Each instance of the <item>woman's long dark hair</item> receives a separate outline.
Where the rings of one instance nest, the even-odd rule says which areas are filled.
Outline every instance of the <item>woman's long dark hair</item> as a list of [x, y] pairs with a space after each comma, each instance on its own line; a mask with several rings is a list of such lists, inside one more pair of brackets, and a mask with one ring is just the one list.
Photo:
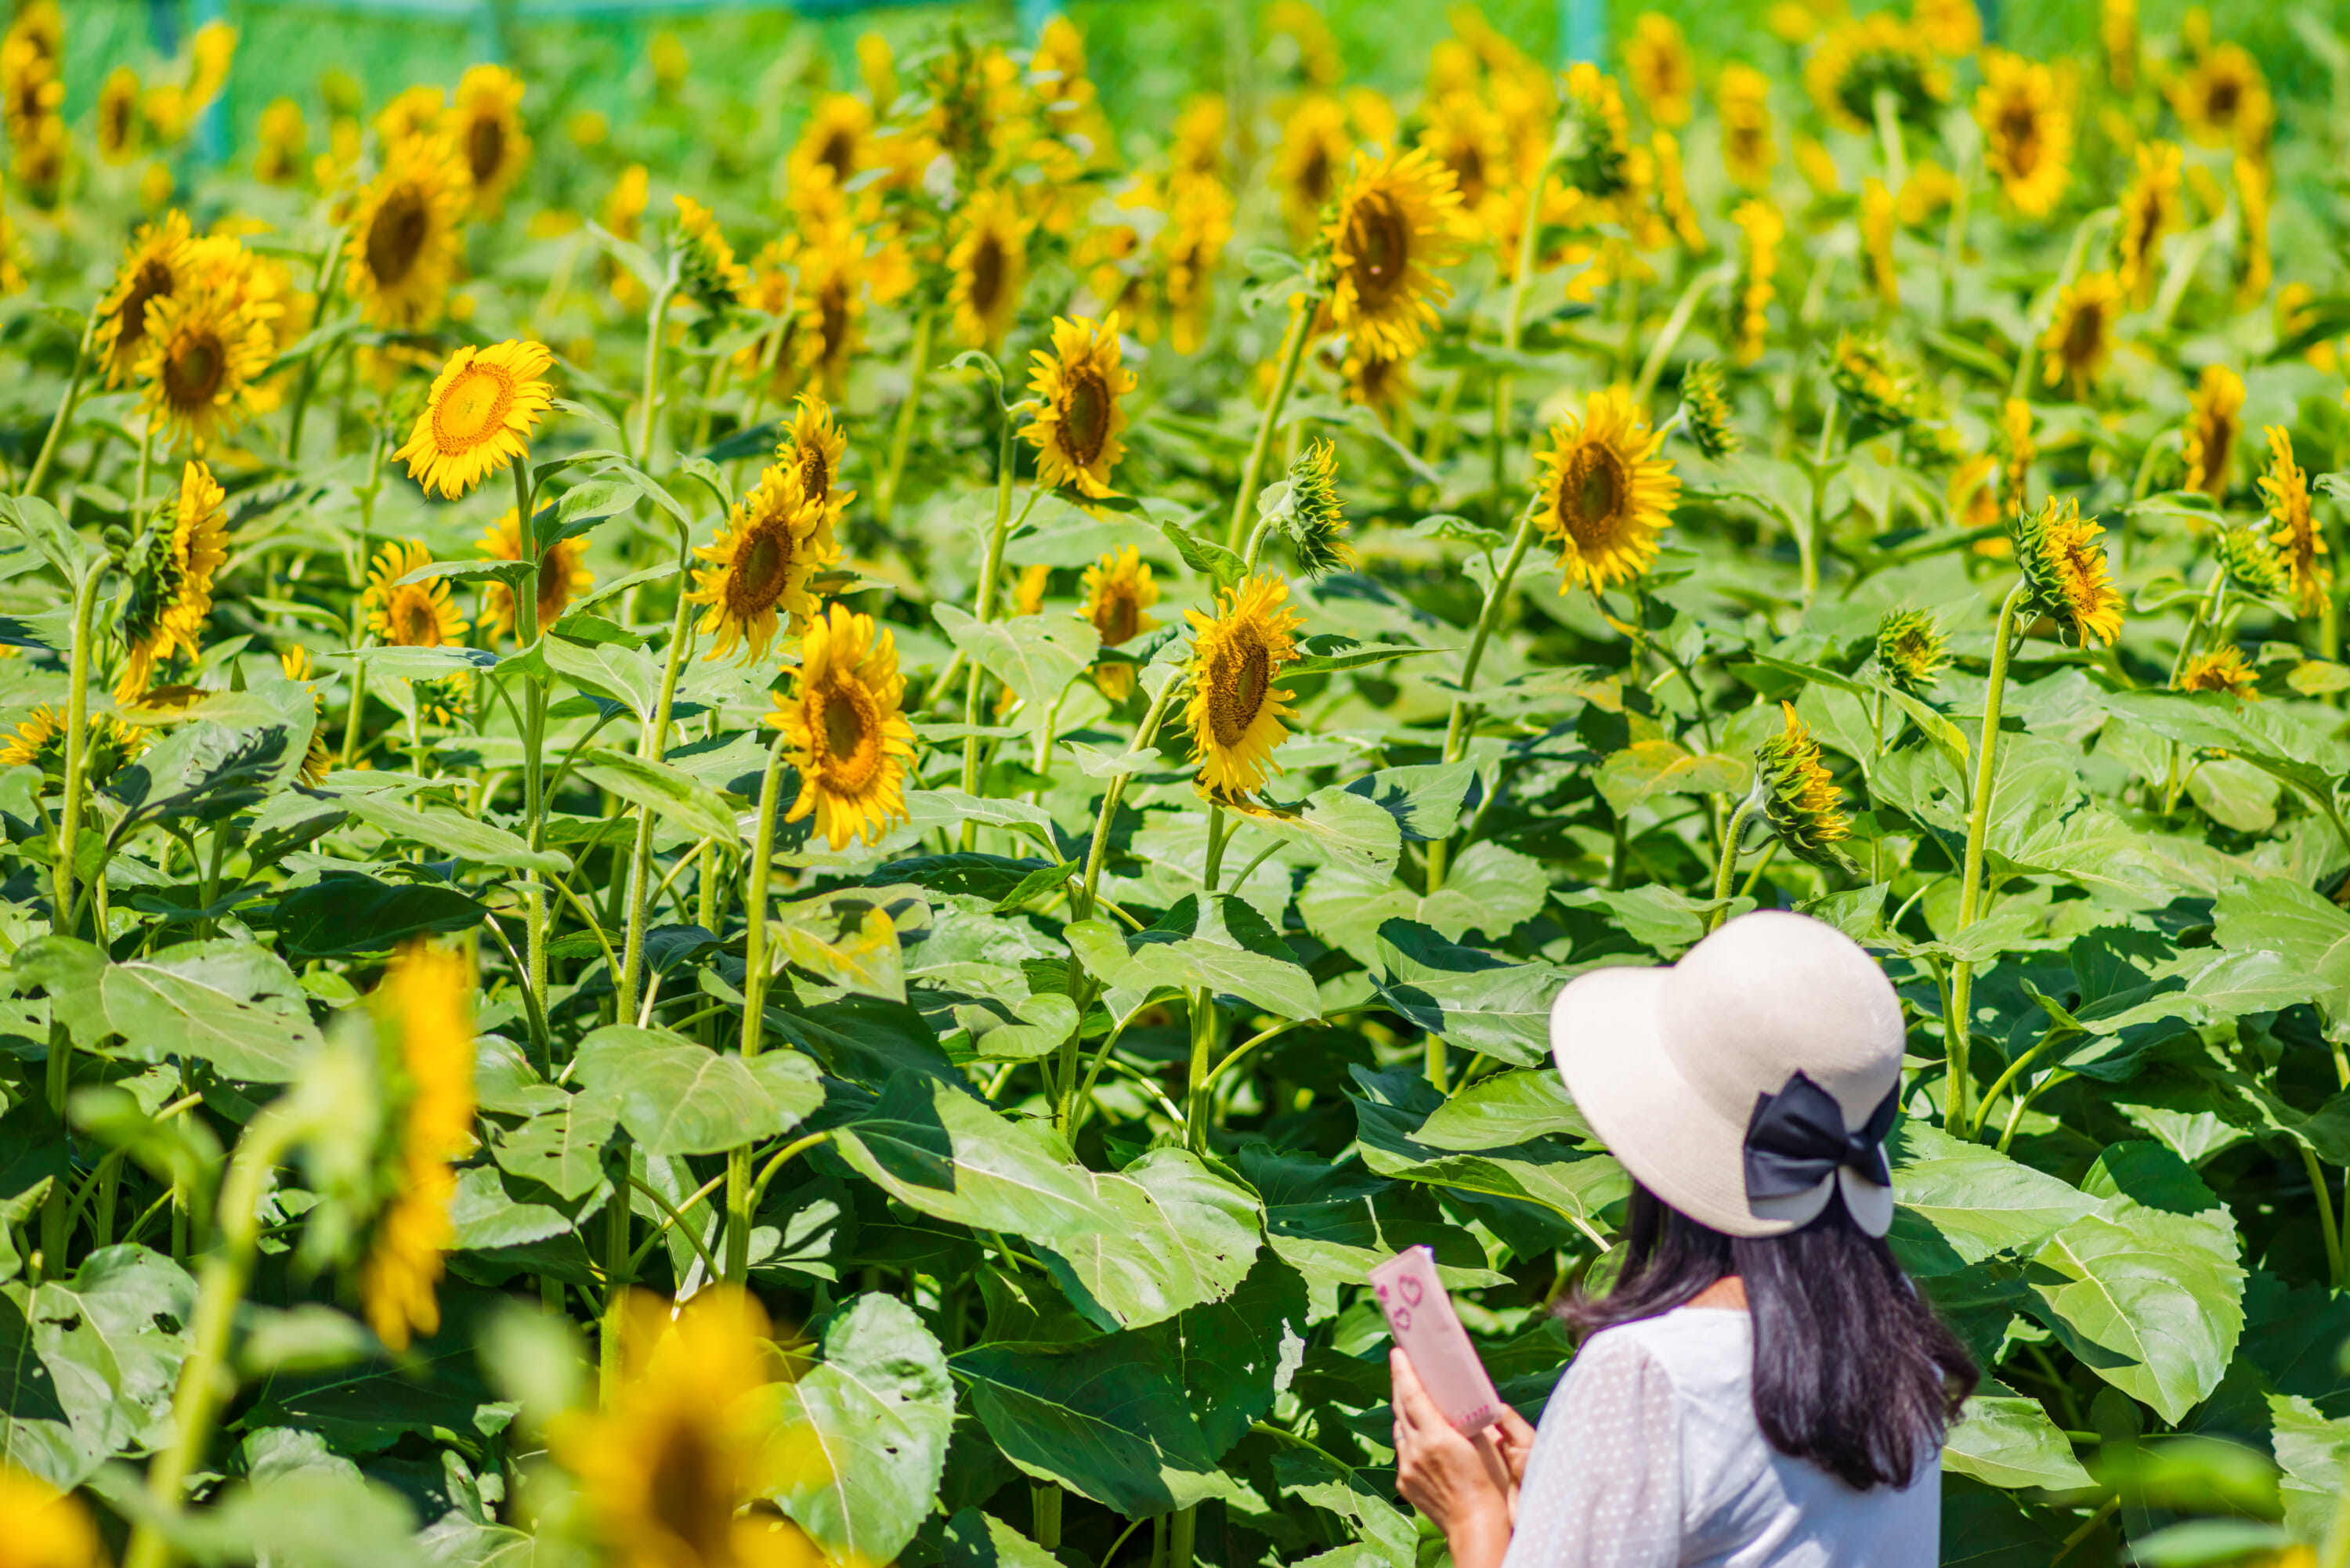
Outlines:
[[1752, 1397], [1760, 1429], [1776, 1451], [1812, 1462], [1856, 1490], [1907, 1485], [1933, 1457], [1945, 1429], [1980, 1379], [1970, 1357], [1900, 1269], [1886, 1242], [1859, 1230], [1837, 1192], [1819, 1217], [1796, 1231], [1769, 1239], [1735, 1239], [1688, 1218], [1636, 1184], [1630, 1206], [1627, 1256], [1615, 1287], [1603, 1297], [1575, 1292], [1559, 1309], [1569, 1324], [1587, 1333], [1681, 1307], [1727, 1275], [1742, 1280], [1753, 1332]]

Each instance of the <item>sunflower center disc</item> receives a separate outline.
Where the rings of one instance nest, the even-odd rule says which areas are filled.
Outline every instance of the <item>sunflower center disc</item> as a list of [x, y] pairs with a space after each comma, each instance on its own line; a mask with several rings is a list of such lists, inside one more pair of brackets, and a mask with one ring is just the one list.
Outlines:
[[146, 306], [153, 298], [172, 293], [174, 280], [169, 266], [159, 260], [150, 260], [140, 269], [120, 310], [120, 345], [127, 347], [144, 339]]
[[816, 161], [833, 171], [836, 184], [845, 184], [854, 172], [852, 139], [845, 132], [837, 132], [826, 140]]
[[479, 445], [503, 427], [513, 402], [514, 386], [508, 376], [476, 361], [466, 369], [434, 406], [433, 429], [443, 451], [465, 451]]
[[2007, 145], [2009, 160], [2016, 173], [2026, 174], [2036, 169], [2041, 161], [2037, 118], [2028, 103], [2012, 103], [2006, 109], [2000, 120], [2001, 132]]
[[544, 629], [557, 618], [567, 598], [568, 572], [561, 558], [560, 548], [549, 550], [541, 556], [536, 575], [536, 594], [540, 626]]
[[1268, 650], [1261, 640], [1252, 639], [1246, 651], [1243, 653], [1211, 706], [1211, 719], [1218, 742], [1227, 747], [1239, 745], [1262, 708], [1269, 683], [1270, 661]]
[[475, 118], [468, 130], [467, 142], [468, 163], [475, 184], [485, 183], [495, 174], [503, 162], [504, 151], [504, 131], [503, 126], [494, 116], [484, 115]]
[[224, 368], [224, 358], [217, 339], [204, 336], [180, 347], [180, 351], [167, 358], [164, 368], [165, 392], [168, 400], [174, 407], [192, 408], [211, 402], [218, 389]]
[[819, 313], [822, 335], [820, 348], [822, 360], [828, 365], [837, 362], [846, 352], [849, 319], [848, 304], [845, 289], [837, 279], [819, 292]]
[[399, 591], [391, 618], [395, 642], [400, 646], [421, 647], [439, 646], [441, 641], [439, 619], [429, 597], [422, 588], [412, 586]]
[[829, 496], [829, 470], [825, 454], [817, 445], [811, 443], [799, 452], [797, 461], [798, 477], [803, 499], [822, 501]]
[[675, 1419], [657, 1446], [657, 1458], [646, 1480], [650, 1512], [675, 1539], [687, 1544], [692, 1561], [714, 1563], [732, 1560], [725, 1534], [729, 1532], [733, 1495], [730, 1482], [722, 1481], [718, 1459], [701, 1432], [687, 1419]]
[[1587, 448], [1576, 453], [1562, 487], [1562, 510], [1568, 533], [1582, 545], [1601, 544], [1612, 535], [1625, 503], [1627, 478], [1620, 459], [1605, 448]]
[[820, 716], [826, 752], [824, 773], [827, 783], [847, 793], [860, 790], [870, 781], [880, 754], [876, 734], [878, 713], [873, 711], [872, 700], [860, 682], [852, 681], [824, 691]]
[[2072, 367], [2085, 367], [2094, 358], [2102, 340], [2104, 322], [2101, 306], [2092, 303], [2077, 307], [2068, 328], [2064, 349], [2066, 364]]
[[1409, 233], [1402, 213], [1383, 198], [1371, 198], [1358, 209], [1350, 247], [1355, 256], [1357, 291], [1366, 304], [1377, 306], [1399, 294], [1409, 255]]
[[970, 298], [973, 309], [983, 317], [991, 314], [1002, 291], [1004, 269], [1004, 260], [999, 241], [991, 234], [983, 237], [975, 251], [971, 265]]
[[781, 535], [784, 525], [779, 518], [761, 527], [754, 535], [739, 558], [738, 571], [740, 588], [735, 600], [753, 613], [767, 610], [781, 597], [791, 556], [789, 546]]
[[1139, 608], [1131, 592], [1122, 589], [1112, 589], [1103, 607], [1102, 623], [1097, 628], [1102, 644], [1107, 647], [1118, 647], [1136, 637], [1139, 628]]
[[1111, 400], [1102, 377], [1089, 365], [1074, 373], [1067, 395], [1062, 427], [1070, 455], [1078, 467], [1089, 469], [1098, 459], [1108, 439]]
[[369, 229], [364, 248], [369, 268], [381, 286], [395, 286], [405, 279], [422, 252], [428, 226], [428, 213], [423, 197], [411, 185], [403, 185], [387, 196]]

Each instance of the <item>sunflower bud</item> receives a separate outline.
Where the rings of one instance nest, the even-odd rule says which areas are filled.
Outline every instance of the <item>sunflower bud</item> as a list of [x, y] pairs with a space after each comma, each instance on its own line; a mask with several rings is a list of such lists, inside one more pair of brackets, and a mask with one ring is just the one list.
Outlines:
[[679, 257], [679, 286], [682, 292], [708, 309], [715, 311], [734, 304], [749, 284], [747, 270], [737, 262], [712, 212], [681, 193], [675, 198], [678, 213], [675, 243]]
[[1291, 543], [1300, 572], [1317, 580], [1332, 571], [1355, 566], [1360, 557], [1344, 537], [1346, 521], [1335, 485], [1336, 465], [1335, 447], [1326, 441], [1315, 442], [1290, 466], [1286, 505], [1276, 514], [1277, 525]]
[[1812, 864], [1850, 871], [1852, 864], [1836, 844], [1850, 836], [1850, 825], [1842, 809], [1842, 795], [1822, 759], [1819, 747], [1789, 703], [1782, 702], [1786, 729], [1763, 742], [1757, 752], [1755, 789], [1770, 827], [1791, 852]]
[[1841, 336], [1831, 357], [1830, 381], [1842, 400], [1851, 421], [1854, 441], [1906, 425], [1915, 416], [1917, 395], [1913, 382], [1879, 337], [1848, 333]]
[[1586, 62], [1569, 68], [1555, 141], [1557, 172], [1565, 183], [1595, 200], [1605, 200], [1629, 190], [1627, 122], [1624, 105], [1616, 81]]
[[1879, 621], [1876, 640], [1876, 658], [1883, 674], [1896, 688], [1913, 696], [1921, 696], [1934, 686], [1948, 660], [1946, 639], [1932, 612], [1918, 610], [1888, 611]]
[[2259, 701], [2258, 674], [2248, 665], [2241, 649], [2230, 645], [2193, 656], [2180, 672], [2177, 685], [2181, 691], [2223, 691], [2241, 700]]
[[2275, 545], [2255, 527], [2230, 527], [2218, 532], [2213, 551], [2233, 587], [2255, 597], [2274, 599], [2287, 597], [2291, 587], [2286, 566]]
[[1718, 460], [1741, 451], [1743, 441], [1735, 427], [1733, 412], [1727, 396], [1720, 362], [1711, 359], [1690, 366], [1684, 373], [1680, 386], [1680, 407], [1684, 431], [1708, 459]]
[[2076, 641], [2085, 644], [2091, 637], [2109, 645], [2117, 639], [2123, 620], [2123, 598], [2111, 583], [2102, 526], [2095, 519], [2079, 516], [2077, 499], [2052, 498], [2032, 513], [2018, 514], [2011, 526], [2014, 552], [2025, 581], [2027, 608], [2057, 620]]

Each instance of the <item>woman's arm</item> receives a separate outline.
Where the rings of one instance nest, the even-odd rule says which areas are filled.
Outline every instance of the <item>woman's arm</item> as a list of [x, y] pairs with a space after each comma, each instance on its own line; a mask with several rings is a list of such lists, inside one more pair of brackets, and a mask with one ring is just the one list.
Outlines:
[[1401, 1350], [1390, 1351], [1390, 1366], [1394, 1387], [1394, 1437], [1399, 1492], [1445, 1532], [1455, 1568], [1499, 1568], [1509, 1548], [1516, 1484], [1523, 1473], [1533, 1430], [1512, 1411], [1501, 1428], [1490, 1428], [1472, 1438], [1462, 1436], [1433, 1404]]

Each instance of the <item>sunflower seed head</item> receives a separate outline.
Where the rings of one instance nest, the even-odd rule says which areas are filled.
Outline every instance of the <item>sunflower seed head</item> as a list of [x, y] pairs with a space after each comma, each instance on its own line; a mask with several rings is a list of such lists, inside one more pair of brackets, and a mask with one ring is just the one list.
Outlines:
[[1721, 367], [1716, 360], [1704, 360], [1687, 369], [1679, 387], [1683, 430], [1707, 458], [1717, 460], [1742, 450], [1742, 440], [1734, 424], [1734, 415], [1727, 396]]

